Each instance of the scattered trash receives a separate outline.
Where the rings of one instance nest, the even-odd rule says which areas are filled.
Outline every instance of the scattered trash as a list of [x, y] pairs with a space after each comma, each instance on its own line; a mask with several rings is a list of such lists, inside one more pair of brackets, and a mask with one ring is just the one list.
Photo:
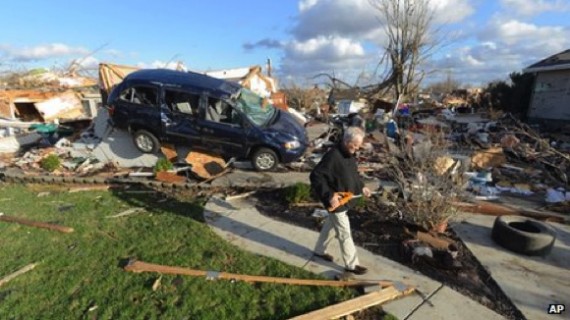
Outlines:
[[566, 192], [564, 189], [560, 189], [556, 190], [555, 189], [549, 188], [546, 193], [546, 197], [545, 201], [548, 203], [557, 203], [561, 202], [570, 201], [570, 192]]

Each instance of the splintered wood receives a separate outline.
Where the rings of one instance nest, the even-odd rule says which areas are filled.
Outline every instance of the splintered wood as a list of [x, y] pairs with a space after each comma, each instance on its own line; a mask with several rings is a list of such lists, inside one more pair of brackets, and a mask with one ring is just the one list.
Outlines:
[[209, 155], [202, 153], [191, 151], [186, 158], [186, 162], [192, 165], [192, 171], [199, 177], [204, 179], [208, 179], [217, 176], [221, 173], [226, 169], [226, 163], [222, 158]]
[[289, 320], [314, 320], [337, 319], [367, 308], [387, 302], [408, 294], [412, 293], [415, 289], [410, 289], [403, 291], [398, 291], [395, 287], [391, 286], [378, 291], [372, 292], [368, 294], [334, 305], [292, 318]]

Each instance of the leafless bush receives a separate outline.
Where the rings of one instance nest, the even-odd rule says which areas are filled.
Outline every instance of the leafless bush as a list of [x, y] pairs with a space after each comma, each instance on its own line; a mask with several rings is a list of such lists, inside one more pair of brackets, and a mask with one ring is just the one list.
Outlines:
[[463, 169], [460, 162], [452, 160], [448, 153], [448, 144], [443, 135], [435, 133], [429, 138], [417, 144], [413, 147], [393, 154], [390, 168], [387, 172], [399, 186], [402, 197], [398, 204], [406, 220], [421, 227], [430, 230], [440, 224], [445, 222], [457, 212], [451, 201], [461, 193], [463, 182]]

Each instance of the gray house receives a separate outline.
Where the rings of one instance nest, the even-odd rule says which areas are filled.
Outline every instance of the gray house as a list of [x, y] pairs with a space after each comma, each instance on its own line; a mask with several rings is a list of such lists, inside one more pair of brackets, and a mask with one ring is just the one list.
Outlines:
[[528, 118], [530, 122], [537, 122], [556, 126], [570, 123], [570, 49], [547, 58], [532, 65], [523, 70], [524, 73], [531, 73], [535, 74], [535, 78], [533, 90], [528, 113]]

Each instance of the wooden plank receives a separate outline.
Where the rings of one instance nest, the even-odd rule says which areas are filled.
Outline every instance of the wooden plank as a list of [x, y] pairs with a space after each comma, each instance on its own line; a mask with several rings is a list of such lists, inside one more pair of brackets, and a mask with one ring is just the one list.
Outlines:
[[256, 193], [258, 191], [256, 190], [252, 190], [254, 191], [246, 192], [244, 193], [231, 196], [227, 196], [225, 197], [225, 201], [230, 201], [245, 198], [250, 196]]
[[509, 215], [517, 215], [529, 217], [541, 220], [546, 220], [556, 222], [563, 223], [569, 218], [562, 215], [548, 212], [548, 213], [526, 209], [516, 209], [505, 205], [492, 203], [484, 201], [478, 201], [475, 203], [459, 202], [455, 201], [451, 203], [460, 211], [496, 216]]
[[0, 286], [1, 286], [12, 280], [20, 275], [21, 275], [35, 268], [37, 264], [36, 263], [32, 263], [3, 278], [1, 279], [0, 280]]
[[417, 239], [420, 241], [427, 243], [433, 247], [437, 249], [447, 250], [452, 243], [451, 241], [447, 241], [447, 240], [436, 237], [428, 233], [419, 231], [417, 233]]
[[162, 182], [177, 183], [183, 183], [187, 181], [186, 177], [180, 176], [179, 176], [175, 173], [164, 171], [160, 171], [156, 173], [155, 178], [157, 180]]
[[114, 186], [108, 185], [93, 185], [91, 186], [84, 186], [72, 187], [67, 191], [70, 193], [82, 192], [89, 191], [106, 191], [113, 187]]
[[163, 144], [161, 147], [161, 151], [170, 162], [175, 162], [178, 156], [174, 146], [167, 144]]
[[185, 159], [188, 164], [192, 165], [192, 171], [198, 176], [203, 179], [206, 179], [218, 177], [221, 174], [225, 173], [226, 165], [225, 161], [220, 157], [194, 151], [188, 153]]
[[66, 233], [70, 233], [74, 231], [74, 229], [69, 227], [41, 222], [34, 221], [22, 218], [4, 215], [5, 214], [0, 213], [0, 221], [19, 223], [20, 224], [25, 225], [52, 230], [61, 232]]
[[314, 311], [290, 319], [293, 320], [321, 320], [335, 319], [352, 314], [358, 311], [366, 309], [373, 306], [378, 305], [397, 298], [411, 293], [414, 289], [409, 289], [402, 292], [391, 286], [378, 291], [372, 292], [362, 296]]
[[140, 261], [131, 261], [124, 269], [131, 272], [155, 272], [165, 274], [185, 275], [194, 276], [203, 276], [210, 280], [223, 279], [244, 281], [247, 282], [257, 282], [283, 284], [297, 285], [320, 286], [345, 287], [357, 287], [377, 285], [383, 287], [391, 286], [393, 282], [384, 280], [372, 281], [365, 281], [349, 280], [345, 281], [327, 280], [302, 279], [261, 276], [257, 276], [219, 272], [197, 270], [180, 267], [174, 267], [148, 263]]

